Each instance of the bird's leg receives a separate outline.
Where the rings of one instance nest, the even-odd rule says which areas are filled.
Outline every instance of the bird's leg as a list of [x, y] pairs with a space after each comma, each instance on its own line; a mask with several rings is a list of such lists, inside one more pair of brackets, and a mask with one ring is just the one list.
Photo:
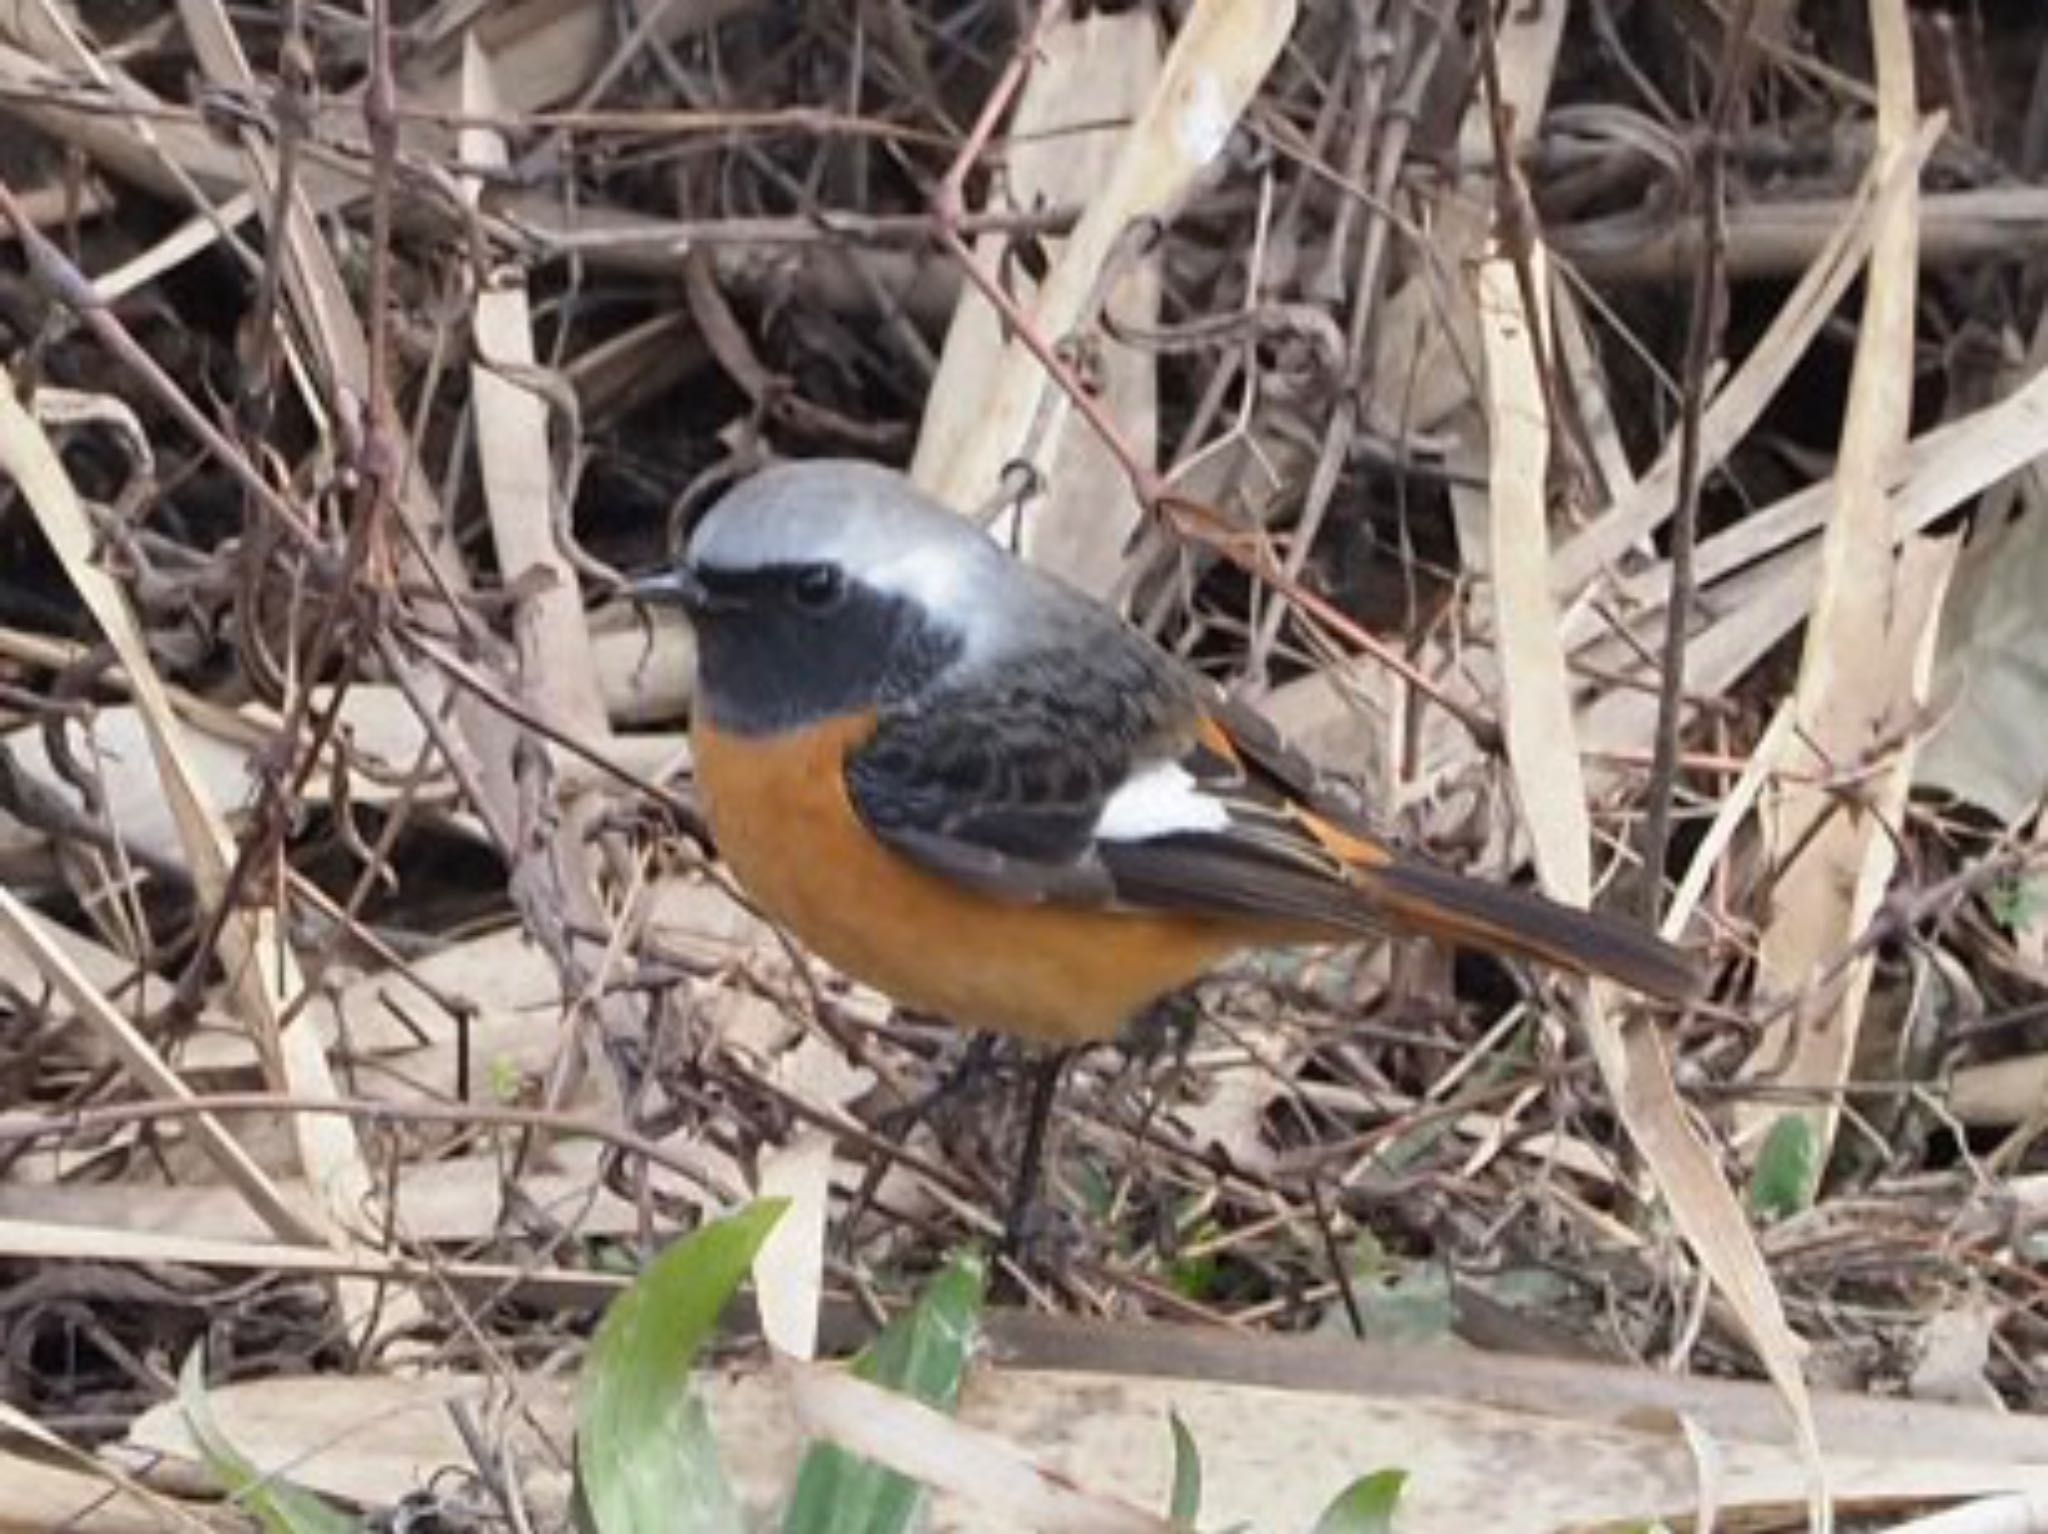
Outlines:
[[[998, 1035], [974, 1033], [957, 1060], [937, 1084], [880, 1117], [874, 1126], [877, 1137], [893, 1146], [901, 1143], [934, 1111], [966, 1089], [987, 1070], [997, 1051]], [[840, 1224], [842, 1246], [850, 1247], [852, 1235], [895, 1157], [883, 1153], [872, 1160]]]
[[1076, 1050], [1060, 1049], [1043, 1056], [1033, 1067], [1025, 1142], [1004, 1223], [1002, 1253], [1016, 1260], [1024, 1251], [1038, 1193], [1049, 1124], [1063, 1075]]
[[997, 1056], [1001, 1040], [999, 1035], [988, 1033], [974, 1033], [952, 1069], [917, 1105], [925, 1113], [961, 1094], [990, 1069]]

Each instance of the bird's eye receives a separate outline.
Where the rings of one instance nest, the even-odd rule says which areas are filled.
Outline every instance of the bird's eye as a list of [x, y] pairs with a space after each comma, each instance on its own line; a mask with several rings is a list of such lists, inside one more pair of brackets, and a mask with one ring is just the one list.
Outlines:
[[810, 564], [797, 569], [790, 578], [789, 591], [794, 604], [807, 612], [822, 613], [836, 607], [844, 595], [845, 585], [843, 573], [838, 567], [830, 564]]

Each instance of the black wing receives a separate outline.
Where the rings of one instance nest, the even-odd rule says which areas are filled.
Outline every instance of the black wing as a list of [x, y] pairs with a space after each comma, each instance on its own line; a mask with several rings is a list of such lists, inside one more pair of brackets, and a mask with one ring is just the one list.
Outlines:
[[869, 740], [849, 758], [845, 775], [856, 811], [879, 837], [927, 868], [1000, 898], [1105, 904], [1119, 898], [1111, 874], [1097, 853], [1094, 831], [1106, 803], [1139, 764], [1172, 759], [1193, 736], [1200, 718], [1195, 683], [1168, 659], [1117, 634], [1092, 655], [1086, 686], [1074, 686], [1071, 655], [1026, 654], [988, 672], [884, 712]]
[[[1350, 836], [1301, 810], [1320, 795], [1315, 775], [1259, 716], [1239, 708], [1159, 652], [1129, 643], [1121, 633], [1092, 653], [1086, 686], [1074, 686], [1071, 655], [1034, 655], [1007, 662], [1001, 670], [884, 713], [870, 739], [849, 759], [845, 775], [856, 810], [879, 837], [927, 869], [999, 898], [1300, 919], [1331, 926], [1331, 906], [1353, 892], [1351, 869], [1386, 857], [1377, 840]], [[1211, 828], [1111, 839], [1096, 834], [1105, 805], [1137, 772], [1162, 763], [1176, 763], [1215, 812]]]

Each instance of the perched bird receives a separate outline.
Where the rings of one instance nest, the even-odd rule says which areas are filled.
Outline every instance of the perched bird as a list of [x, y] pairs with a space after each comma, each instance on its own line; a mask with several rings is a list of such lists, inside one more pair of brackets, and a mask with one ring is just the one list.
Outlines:
[[1302, 762], [1265, 723], [1081, 592], [1026, 564], [894, 472], [854, 461], [812, 461], [766, 469], [731, 491], [697, 524], [680, 563], [632, 588], [639, 600], [680, 604], [696, 629], [698, 674], [691, 733], [697, 781], [717, 847], [757, 905], [827, 961], [905, 1004], [970, 1029], [995, 1031], [1062, 1048], [1114, 1038], [1139, 1012], [1235, 952], [1262, 946], [1343, 942], [1390, 930], [1604, 976], [1660, 998], [1690, 999], [1699, 981], [1685, 955], [1637, 926], [1451, 872], [1407, 853], [1335, 808]]

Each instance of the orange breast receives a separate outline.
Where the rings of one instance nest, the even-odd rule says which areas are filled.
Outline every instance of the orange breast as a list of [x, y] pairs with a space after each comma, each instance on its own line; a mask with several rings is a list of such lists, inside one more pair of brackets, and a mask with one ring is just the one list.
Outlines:
[[695, 770], [721, 852], [751, 897], [819, 956], [898, 1001], [960, 1025], [1014, 1034], [1047, 1043], [1074, 1044], [1109, 1039], [1144, 1005], [1192, 980], [1221, 958], [1255, 940], [1242, 929], [1208, 919], [1002, 903], [926, 872], [877, 841], [859, 821], [844, 784], [844, 757], [870, 732], [871, 721], [854, 720], [766, 738], [731, 737], [700, 721], [693, 732]]

